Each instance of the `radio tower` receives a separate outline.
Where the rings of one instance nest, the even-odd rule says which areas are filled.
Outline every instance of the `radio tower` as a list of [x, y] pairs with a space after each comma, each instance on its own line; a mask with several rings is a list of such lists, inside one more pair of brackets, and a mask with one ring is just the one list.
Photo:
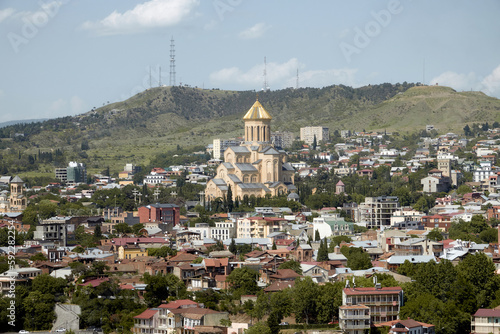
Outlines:
[[267, 81], [266, 64], [266, 57], [264, 57], [264, 66], [263, 75], [264, 79], [263, 90], [265, 92], [269, 90], [268, 82]]
[[173, 36], [171, 37], [170, 52], [170, 86], [174, 86], [175, 84], [175, 74], [176, 76], [175, 67], [175, 46]]

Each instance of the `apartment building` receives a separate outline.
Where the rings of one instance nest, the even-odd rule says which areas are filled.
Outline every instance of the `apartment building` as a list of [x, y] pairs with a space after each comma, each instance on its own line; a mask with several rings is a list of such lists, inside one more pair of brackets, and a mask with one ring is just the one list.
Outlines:
[[[362, 305], [368, 307], [371, 323], [384, 322], [398, 319], [400, 308], [403, 304], [403, 291], [401, 287], [381, 287], [380, 283], [376, 283], [375, 287], [347, 287], [343, 289], [342, 298], [342, 306], [357, 306]], [[347, 312], [346, 313], [340, 312], [339, 314], [340, 322], [348, 323], [348, 321], [357, 320], [363, 320], [364, 316], [360, 319], [355, 319], [358, 315]], [[358, 311], [364, 310], [364, 308], [359, 307]]]
[[318, 144], [322, 141], [329, 141], [329, 130], [327, 127], [317, 126], [312, 126], [310, 127], [306, 127], [300, 128], [300, 140], [305, 142], [307, 144], [311, 145], [314, 141], [314, 137], [316, 137], [316, 141]]
[[365, 333], [365, 330], [370, 330], [370, 309], [368, 306], [361, 304], [356, 305], [343, 305], [339, 307], [339, 325], [343, 333], [350, 334], [361, 334]]
[[367, 227], [372, 228], [379, 228], [382, 226], [390, 226], [392, 214], [400, 209], [398, 197], [394, 196], [380, 196], [378, 197], [366, 197], [365, 202], [360, 204], [358, 207], [356, 221], [362, 223], [366, 223]]
[[237, 219], [237, 238], [267, 238], [268, 235], [274, 232], [278, 232], [282, 230], [285, 225], [287, 224], [287, 220], [282, 218], [270, 217], [248, 217], [250, 218]]

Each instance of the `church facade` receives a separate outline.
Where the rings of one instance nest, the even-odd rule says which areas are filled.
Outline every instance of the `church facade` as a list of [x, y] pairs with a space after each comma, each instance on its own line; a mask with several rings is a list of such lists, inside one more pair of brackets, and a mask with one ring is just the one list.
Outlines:
[[21, 212], [25, 210], [27, 206], [27, 199], [24, 193], [24, 182], [19, 176], [15, 176], [10, 182], [10, 196], [5, 192], [0, 192], [0, 213], [15, 212]]
[[242, 199], [245, 195], [250, 196], [263, 197], [267, 195], [276, 196], [280, 194], [285, 194], [296, 189], [294, 185], [294, 168], [287, 161], [287, 154], [282, 150], [277, 150], [271, 142], [271, 129], [270, 125], [272, 117], [257, 100], [243, 118], [244, 124], [245, 140], [238, 146], [229, 146], [224, 153], [224, 162], [217, 167], [217, 175], [206, 184], [205, 197], [207, 201], [211, 201], [218, 197], [223, 198], [231, 187], [233, 201], [237, 198]]

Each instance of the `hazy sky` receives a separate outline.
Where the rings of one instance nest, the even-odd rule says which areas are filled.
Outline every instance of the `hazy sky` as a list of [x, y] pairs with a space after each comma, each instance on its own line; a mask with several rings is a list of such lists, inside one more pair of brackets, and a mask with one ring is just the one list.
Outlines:
[[280, 0], [159, 0], [141, 1], [115, 0], [4, 1], [0, 1], [0, 122], [36, 118], [52, 118], [86, 112], [105, 103], [123, 100], [149, 87], [151, 67], [152, 86], [159, 86], [159, 70], [161, 66], [161, 83], [169, 86], [170, 38], [175, 38], [176, 84], [213, 88], [240, 90], [260, 90], [263, 86], [264, 57], [267, 57], [267, 80], [271, 90], [296, 86], [297, 69], [300, 87], [318, 87], [340, 84], [357, 87], [369, 84], [406, 82], [421, 82], [451, 86], [457, 90], [480, 90], [491, 96], [500, 97], [500, 1], [459, 1], [455, 0], [403, 1], [340, 1], [326, 0], [304, 1]]

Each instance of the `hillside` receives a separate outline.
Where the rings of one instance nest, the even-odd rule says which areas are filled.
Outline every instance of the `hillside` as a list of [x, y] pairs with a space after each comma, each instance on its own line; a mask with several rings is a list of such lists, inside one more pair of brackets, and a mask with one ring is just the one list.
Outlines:
[[[108, 166], [118, 172], [126, 162], [147, 165], [151, 156], [180, 146], [185, 147], [205, 145], [211, 142], [213, 138], [228, 138], [242, 135], [243, 124], [241, 118], [255, 100], [257, 92], [211, 90], [186, 87], [158, 87], [144, 91], [124, 101], [110, 104], [78, 116], [59, 118], [38, 123], [13, 125], [0, 129], [0, 148], [4, 153], [21, 151], [31, 154], [54, 151], [57, 147], [65, 152], [66, 158], [85, 162], [89, 168], [98, 170]], [[301, 126], [322, 125], [329, 127], [330, 131], [346, 129], [358, 131], [364, 130], [415, 131], [424, 128], [426, 124], [432, 124], [442, 133], [451, 131], [460, 132], [465, 124], [500, 121], [500, 100], [475, 92], [457, 92], [450, 88], [437, 86], [416, 86], [404, 83], [394, 85], [390, 84], [372, 85], [356, 88], [337, 85], [321, 88], [288, 89], [259, 93], [259, 100], [273, 117], [272, 130], [290, 130], [298, 135]], [[54, 166], [47, 166], [46, 173], [52, 170]], [[25, 137], [14, 136], [23, 132]]]

